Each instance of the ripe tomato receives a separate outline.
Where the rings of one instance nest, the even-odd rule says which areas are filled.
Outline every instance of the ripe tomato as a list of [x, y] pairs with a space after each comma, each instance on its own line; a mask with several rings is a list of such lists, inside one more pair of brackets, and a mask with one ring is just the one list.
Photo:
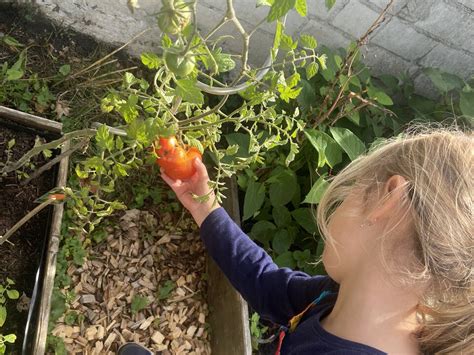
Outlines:
[[[158, 153], [157, 164], [161, 167], [168, 176], [175, 180], [179, 179], [184, 180], [191, 178], [194, 174], [196, 170], [193, 164], [194, 159], [197, 158], [202, 159], [202, 155], [198, 149], [194, 147], [187, 149], [182, 147], [177, 144], [175, 138], [173, 149], [163, 149], [163, 147], [168, 147], [164, 144], [169, 142], [164, 142]], [[160, 146], [161, 144], [162, 137], [160, 138]]]
[[157, 153], [159, 156], [163, 156], [174, 150], [177, 145], [177, 141], [174, 135], [167, 138], [163, 137], [159, 137], [159, 143], [160, 147]]

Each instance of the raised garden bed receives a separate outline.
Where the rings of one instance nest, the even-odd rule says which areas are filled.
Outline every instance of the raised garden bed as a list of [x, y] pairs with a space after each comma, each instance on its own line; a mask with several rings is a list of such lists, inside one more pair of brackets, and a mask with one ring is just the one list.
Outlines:
[[[20, 300], [7, 302], [7, 320], [1, 330], [3, 334], [15, 334], [17, 338], [14, 344], [7, 347], [7, 354], [18, 354], [29, 349], [33, 341], [35, 327], [40, 316], [40, 295], [44, 289], [43, 275], [47, 261], [49, 244], [53, 230], [52, 226], [60, 221], [61, 206], [57, 205], [54, 207], [50, 206], [44, 209], [25, 224], [6, 242], [0, 245], [0, 282], [3, 286], [9, 278], [16, 282], [14, 288], [20, 292]], [[35, 200], [53, 188], [57, 183], [64, 184], [65, 178], [65, 173], [58, 174], [57, 169], [51, 169], [28, 181], [26, 176], [20, 175], [24, 169], [12, 172], [1, 177], [0, 192], [0, 203], [2, 207], [0, 214], [0, 235], [4, 235], [7, 231], [29, 211], [37, 206]], [[12, 110], [0, 107], [0, 160], [4, 163], [8, 161], [16, 161], [34, 146], [36, 138], [47, 141], [58, 137], [60, 130], [57, 124]], [[31, 165], [40, 166], [46, 163], [46, 159], [40, 155], [30, 160]]]

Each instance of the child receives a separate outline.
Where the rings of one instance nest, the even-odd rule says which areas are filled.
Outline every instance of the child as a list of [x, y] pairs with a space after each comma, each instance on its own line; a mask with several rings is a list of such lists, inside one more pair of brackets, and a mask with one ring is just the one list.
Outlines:
[[472, 284], [474, 246], [472, 237], [474, 144], [472, 134], [438, 129], [422, 132], [414, 132], [392, 139], [351, 163], [334, 178], [318, 206], [317, 222], [326, 242], [322, 260], [329, 276], [310, 276], [305, 273], [277, 267], [263, 249], [250, 240], [231, 219], [223, 208], [213, 204], [213, 195], [208, 202], [200, 203], [192, 199], [192, 194], [203, 195], [209, 192], [207, 170], [199, 159], [194, 162], [197, 172], [189, 181], [173, 181], [163, 173], [162, 177], [174, 191], [200, 227], [202, 238], [210, 255], [214, 259], [233, 285], [261, 316], [290, 329], [281, 334], [281, 354], [395, 354], [474, 353], [474, 317]]

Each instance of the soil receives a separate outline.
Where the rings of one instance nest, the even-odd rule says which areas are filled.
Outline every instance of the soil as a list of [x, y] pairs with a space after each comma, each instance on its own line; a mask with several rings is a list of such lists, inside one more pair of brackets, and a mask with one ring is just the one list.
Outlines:
[[[24, 292], [27, 297], [31, 297], [35, 283], [36, 274], [43, 250], [44, 241], [47, 233], [48, 222], [52, 207], [47, 207], [24, 225], [9, 239], [14, 245], [7, 242], [0, 246], [0, 283], [4, 284], [7, 277], [14, 280], [16, 285], [12, 286], [19, 291], [20, 295]], [[55, 171], [49, 170], [38, 177], [25, 186], [19, 186], [20, 182], [15, 172], [9, 174], [5, 177], [0, 177], [0, 235], [2, 235], [27, 213], [36, 206], [35, 199], [49, 191], [54, 185]], [[11, 160], [15, 161], [34, 146], [36, 136], [29, 132], [19, 131], [0, 125], [0, 162], [5, 162], [7, 158], [7, 144], [11, 139], [15, 139], [15, 144], [12, 148]], [[13, 350], [9, 347], [9, 354], [20, 353], [23, 340], [23, 335], [27, 319], [27, 311], [19, 312], [16, 307], [17, 301], [7, 301], [7, 320], [0, 332], [4, 334], [14, 333], [18, 336]], [[37, 166], [43, 165], [46, 160], [42, 156], [31, 161]]]

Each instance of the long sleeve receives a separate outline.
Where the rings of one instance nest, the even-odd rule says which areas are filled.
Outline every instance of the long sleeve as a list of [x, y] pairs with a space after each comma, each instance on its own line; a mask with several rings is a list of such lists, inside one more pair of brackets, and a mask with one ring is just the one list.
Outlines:
[[235, 288], [239, 291], [244, 298], [261, 316], [278, 324], [286, 325], [290, 318], [301, 311], [323, 290], [335, 285], [334, 281], [325, 276], [318, 276], [312, 277], [305, 273], [291, 270], [287, 268], [279, 268], [265, 251], [253, 242], [232, 220], [222, 207], [212, 212], [201, 225], [201, 237], [210, 255], [215, 261]]

